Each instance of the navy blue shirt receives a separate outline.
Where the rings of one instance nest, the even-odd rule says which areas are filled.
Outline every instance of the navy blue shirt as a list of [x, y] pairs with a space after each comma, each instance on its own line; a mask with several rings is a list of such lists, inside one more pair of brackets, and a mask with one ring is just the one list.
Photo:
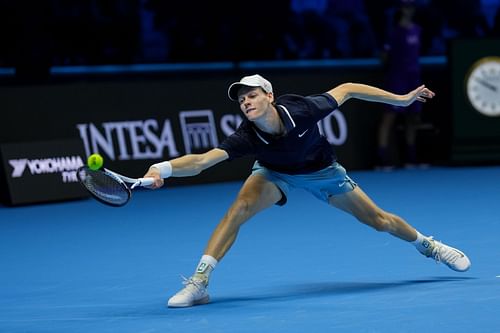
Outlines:
[[250, 121], [245, 119], [234, 133], [223, 141], [218, 147], [228, 153], [230, 160], [244, 156], [255, 156], [261, 165], [275, 171], [290, 174], [299, 174], [308, 173], [320, 170], [331, 164], [336, 158], [333, 148], [324, 136], [320, 134], [317, 122], [329, 114], [339, 106], [336, 101], [330, 94], [324, 93], [317, 95], [305, 96], [293, 95], [284, 95], [276, 98], [276, 106], [280, 117], [286, 129], [286, 133], [281, 136], [271, 135], [260, 130]]

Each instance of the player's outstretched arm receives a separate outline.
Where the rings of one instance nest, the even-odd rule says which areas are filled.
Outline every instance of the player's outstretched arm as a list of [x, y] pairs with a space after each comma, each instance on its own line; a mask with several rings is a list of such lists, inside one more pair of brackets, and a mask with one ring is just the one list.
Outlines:
[[385, 90], [369, 85], [354, 83], [343, 83], [327, 92], [334, 97], [338, 103], [339, 106], [351, 98], [353, 98], [373, 102], [377, 102], [399, 106], [407, 106], [416, 101], [423, 102], [435, 96], [434, 92], [422, 85], [410, 92], [403, 95], [395, 94]]
[[218, 148], [214, 148], [207, 152], [202, 154], [189, 154], [164, 162], [159, 163], [152, 165], [144, 176], [145, 177], [151, 177], [155, 179], [154, 184], [150, 188], [155, 189], [161, 187], [164, 183], [163, 179], [170, 177], [181, 177], [194, 176], [211, 167], [227, 159], [228, 155], [226, 151]]

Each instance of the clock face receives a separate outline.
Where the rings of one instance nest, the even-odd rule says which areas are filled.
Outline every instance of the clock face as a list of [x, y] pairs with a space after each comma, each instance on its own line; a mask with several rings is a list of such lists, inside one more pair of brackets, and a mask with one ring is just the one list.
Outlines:
[[468, 99], [475, 110], [486, 116], [500, 116], [500, 57], [488, 57], [481, 59], [474, 64], [466, 77], [466, 91]]

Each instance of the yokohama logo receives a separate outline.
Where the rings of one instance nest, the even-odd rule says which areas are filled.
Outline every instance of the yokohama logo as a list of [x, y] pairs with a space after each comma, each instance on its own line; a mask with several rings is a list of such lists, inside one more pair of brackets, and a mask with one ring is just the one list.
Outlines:
[[83, 166], [83, 162], [80, 156], [68, 156], [64, 157], [59, 157], [39, 159], [15, 159], [9, 160], [9, 164], [13, 167], [11, 178], [18, 178], [22, 176], [27, 167], [31, 175], [58, 173], [77, 170], [81, 166]]

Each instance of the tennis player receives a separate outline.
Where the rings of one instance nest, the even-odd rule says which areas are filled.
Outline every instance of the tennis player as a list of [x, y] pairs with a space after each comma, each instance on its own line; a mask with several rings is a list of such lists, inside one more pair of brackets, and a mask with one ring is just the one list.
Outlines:
[[184, 288], [168, 300], [168, 307], [187, 307], [210, 302], [207, 289], [211, 272], [232, 246], [242, 224], [259, 212], [274, 205], [285, 205], [290, 188], [302, 188], [326, 203], [353, 215], [356, 219], [378, 231], [387, 232], [414, 245], [422, 254], [446, 265], [453, 270], [461, 272], [468, 270], [471, 264], [468, 258], [463, 252], [421, 234], [401, 218], [378, 207], [346, 173], [345, 169], [339, 164], [332, 146], [320, 133], [316, 123], [351, 98], [400, 106], [407, 106], [415, 102], [424, 102], [436, 95], [423, 85], [404, 95], [399, 95], [368, 85], [353, 83], [344, 83], [324, 93], [309, 96], [285, 95], [275, 98], [271, 83], [260, 75], [244, 76], [240, 81], [229, 85], [228, 94], [230, 99], [237, 102], [246, 118], [235, 132], [224, 140], [218, 147], [201, 154], [188, 154], [178, 158], [152, 165], [144, 177], [154, 177], [156, 182], [150, 188], [158, 188], [164, 185], [164, 178], [193, 176], [223, 161], [249, 155], [257, 157], [251, 173], [244, 183], [236, 199], [214, 231], [193, 275], [184, 281]]

